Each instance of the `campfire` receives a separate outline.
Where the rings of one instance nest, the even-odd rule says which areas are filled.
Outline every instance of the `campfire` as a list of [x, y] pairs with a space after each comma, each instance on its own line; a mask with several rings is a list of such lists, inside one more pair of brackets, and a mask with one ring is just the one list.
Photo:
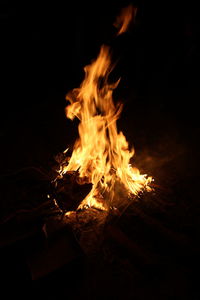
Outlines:
[[[102, 2], [99, 11], [94, 13], [95, 5], [75, 7], [66, 2], [64, 7], [49, 6], [39, 10], [39, 26], [35, 27], [35, 13], [26, 30], [20, 33], [19, 48], [11, 58], [11, 66], [17, 59], [27, 72], [10, 81], [6, 93], [11, 104], [12, 80], [20, 84], [16, 94], [17, 100], [24, 95], [27, 104], [27, 92], [32, 85], [28, 84], [25, 90], [20, 80], [25, 77], [35, 79], [29, 103], [37, 93], [39, 99], [30, 107], [22, 103], [17, 110], [8, 110], [9, 117], [2, 132], [3, 151], [2, 155], [3, 165], [0, 184], [1, 197], [0, 232], [2, 285], [7, 295], [12, 290], [21, 297], [40, 294], [47, 298], [53, 295], [57, 298], [66, 297], [70, 299], [183, 299], [200, 299], [196, 274], [199, 269], [199, 209], [196, 161], [197, 134], [191, 137], [192, 124], [182, 123], [182, 112], [179, 99], [175, 102], [177, 87], [173, 84], [172, 71], [177, 75], [181, 75], [179, 52], [184, 37], [182, 25], [191, 25], [187, 18], [180, 22], [174, 9], [160, 11], [160, 5], [153, 15], [154, 7], [140, 2], [141, 13], [137, 16], [137, 9], [132, 6], [125, 8], [113, 23], [116, 29], [111, 42], [102, 45], [92, 61], [85, 63], [83, 81], [66, 95], [66, 119], [61, 101], [56, 101], [62, 94], [63, 81], [72, 82], [77, 79], [73, 72], [62, 73], [67, 64], [69, 70], [79, 54], [82, 62], [86, 51], [70, 53], [88, 39], [87, 28], [92, 25], [98, 31], [104, 28], [113, 9], [111, 3], [106, 3], [106, 12]], [[62, 51], [59, 60], [65, 65], [58, 64], [56, 53], [60, 52], [59, 44], [65, 46], [63, 36], [67, 27], [69, 35], [66, 43], [74, 45], [67, 53], [67, 60]], [[180, 94], [193, 95], [190, 90], [195, 86], [189, 78], [183, 81], [191, 88], [178, 87]], [[48, 69], [43, 61], [51, 37], [55, 45], [47, 55], [46, 62], [52, 57]], [[24, 58], [18, 60], [19, 49], [24, 50], [27, 41], [31, 46]], [[191, 27], [189, 46], [195, 46], [196, 29]], [[125, 94], [119, 71], [131, 84]], [[11, 31], [13, 22], [21, 26], [16, 17], [10, 22], [6, 15], [7, 33]], [[18, 30], [14, 30], [10, 39], [10, 45], [18, 39]], [[121, 50], [123, 54], [119, 68], [114, 70]], [[136, 21], [138, 26], [130, 35], [126, 33]], [[77, 21], [76, 27], [67, 26], [65, 18], [67, 13], [69, 25]], [[78, 127], [77, 134], [73, 134], [72, 126]], [[166, 51], [163, 43], [166, 37], [168, 46]], [[133, 37], [138, 41], [135, 46], [131, 44]], [[169, 27], [167, 22], [170, 14], [172, 21]], [[166, 64], [170, 57], [172, 61], [169, 68]], [[71, 123], [65, 130], [63, 122]], [[162, 74], [161, 81], [158, 89], [157, 81]], [[137, 158], [131, 143], [137, 148]], [[188, 58], [185, 50], [181, 58]], [[190, 58], [197, 58], [194, 50]], [[180, 40], [174, 45], [174, 36]], [[68, 136], [67, 142], [63, 137], [66, 132]], [[84, 18], [84, 28], [79, 27]], [[48, 35], [41, 44], [44, 33]], [[12, 69], [8, 68], [6, 75], [11, 73]], [[156, 185], [153, 181], [151, 174], [156, 178]], [[85, 43], [86, 48], [90, 48], [91, 44]], [[153, 39], [151, 47], [146, 46]], [[54, 74], [59, 74], [56, 82]], [[103, 24], [98, 21], [104, 17]], [[92, 41], [92, 48], [97, 42]], [[162, 52], [157, 55], [157, 48]], [[153, 59], [148, 62], [154, 52]], [[75, 143], [71, 147], [72, 138]], [[47, 31], [46, 24], [50, 25]]]
[[[77, 174], [74, 177], [77, 183], [81, 185], [90, 185], [90, 190], [86, 196], [81, 202], [78, 208], [85, 208], [90, 207], [97, 208], [101, 210], [108, 210], [111, 208], [119, 208], [127, 201], [133, 200], [142, 192], [151, 190], [150, 184], [153, 178], [144, 175], [131, 163], [134, 155], [134, 149], [129, 149], [129, 145], [123, 133], [118, 131], [117, 126], [117, 121], [122, 111], [123, 105], [120, 103], [115, 104], [113, 100], [113, 91], [118, 86], [120, 79], [116, 82], [110, 82], [109, 76], [114, 67], [111, 55], [111, 49], [108, 45], [103, 45], [97, 58], [84, 68], [85, 73], [85, 77], [79, 88], [75, 88], [67, 94], [66, 99], [69, 103], [66, 108], [66, 116], [70, 119], [78, 118], [80, 122], [78, 128], [79, 136], [76, 141], [71, 156], [68, 153], [68, 149], [64, 151], [61, 157], [59, 157], [59, 164], [58, 175], [55, 181], [56, 185], [62, 181], [67, 176], [71, 174]], [[132, 5], [122, 10], [114, 25], [118, 28], [117, 35], [123, 34], [127, 29], [130, 23], [134, 18], [136, 14], [136, 10]]]

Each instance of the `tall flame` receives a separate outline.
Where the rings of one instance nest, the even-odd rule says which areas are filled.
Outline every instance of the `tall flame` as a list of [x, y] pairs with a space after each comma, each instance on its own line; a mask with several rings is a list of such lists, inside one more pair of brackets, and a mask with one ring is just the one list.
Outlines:
[[[131, 166], [130, 161], [134, 154], [134, 150], [129, 150], [128, 142], [122, 132], [118, 132], [116, 122], [122, 110], [122, 104], [115, 105], [112, 98], [113, 90], [117, 87], [119, 80], [113, 84], [109, 84], [108, 79], [109, 75], [113, 68], [111, 63], [110, 48], [105, 45], [101, 47], [100, 52], [96, 60], [84, 68], [85, 74], [85, 78], [80, 87], [73, 90], [65, 97], [71, 103], [66, 108], [66, 116], [72, 120], [76, 117], [80, 120], [79, 127], [79, 137], [75, 143], [72, 155], [67, 165], [63, 167], [61, 174], [71, 171], [78, 171], [81, 182], [90, 182], [93, 186], [89, 194], [83, 201], [81, 205], [86, 205], [104, 208], [114, 205], [115, 200], [117, 197], [117, 191], [121, 186], [128, 194], [137, 195], [143, 189], [150, 189], [149, 184], [152, 178], [141, 174], [137, 168]], [[128, 14], [128, 22], [122, 24], [121, 33], [130, 21], [130, 14]]]

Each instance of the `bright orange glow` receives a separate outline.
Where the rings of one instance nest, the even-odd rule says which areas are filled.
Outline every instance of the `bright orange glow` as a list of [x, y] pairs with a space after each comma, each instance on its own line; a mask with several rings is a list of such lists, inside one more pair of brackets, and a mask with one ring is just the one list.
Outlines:
[[81, 207], [86, 205], [96, 207], [102, 209], [107, 209], [115, 204], [115, 200], [118, 196], [119, 187], [123, 185], [123, 190], [127, 191], [127, 195], [138, 195], [139, 192], [145, 189], [150, 190], [149, 184], [152, 178], [145, 175], [141, 175], [138, 169], [131, 166], [130, 161], [134, 154], [134, 150], [129, 150], [128, 142], [122, 132], [118, 132], [116, 122], [122, 110], [122, 104], [115, 105], [112, 97], [113, 91], [117, 86], [119, 81], [114, 84], [108, 84], [108, 77], [112, 69], [110, 50], [109, 46], [102, 46], [99, 55], [96, 60], [84, 68], [85, 74], [85, 78], [79, 88], [75, 89], [68, 94], [66, 98], [70, 103], [66, 108], [66, 116], [72, 120], [76, 117], [80, 120], [79, 127], [79, 137], [75, 143], [72, 155], [68, 163], [60, 171], [61, 175], [69, 171], [78, 171], [81, 182], [89, 182], [93, 184], [92, 190], [82, 202]]
[[117, 35], [119, 35], [126, 31], [127, 31], [128, 27], [132, 20], [134, 20], [135, 17], [137, 12], [137, 8], [136, 8], [131, 5], [129, 5], [129, 6], [122, 9], [120, 14], [117, 18], [115, 23], [114, 24], [115, 27], [118, 28], [118, 32]]

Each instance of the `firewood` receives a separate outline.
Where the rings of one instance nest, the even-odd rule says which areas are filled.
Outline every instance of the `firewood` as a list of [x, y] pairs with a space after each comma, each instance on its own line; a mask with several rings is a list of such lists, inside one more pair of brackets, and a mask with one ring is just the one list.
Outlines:
[[79, 177], [78, 172], [67, 172], [63, 177], [59, 179], [53, 184], [54, 192], [55, 197], [59, 207], [64, 211], [67, 211], [76, 210], [82, 201], [87, 195], [90, 191], [92, 187], [92, 183], [87, 183], [87, 181]]

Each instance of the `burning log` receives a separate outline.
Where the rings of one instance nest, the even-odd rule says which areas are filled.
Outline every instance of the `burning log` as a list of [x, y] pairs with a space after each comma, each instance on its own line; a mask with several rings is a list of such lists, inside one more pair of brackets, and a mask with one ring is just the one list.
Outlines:
[[92, 187], [92, 184], [86, 182], [82, 179], [80, 179], [78, 172], [76, 172], [70, 171], [72, 172], [68, 172], [61, 177], [63, 178], [58, 178], [54, 184], [53, 182], [54, 192], [55, 197], [58, 205], [61, 209], [61, 210], [65, 212], [68, 211], [76, 210], [82, 201], [87, 195], [90, 191]]

